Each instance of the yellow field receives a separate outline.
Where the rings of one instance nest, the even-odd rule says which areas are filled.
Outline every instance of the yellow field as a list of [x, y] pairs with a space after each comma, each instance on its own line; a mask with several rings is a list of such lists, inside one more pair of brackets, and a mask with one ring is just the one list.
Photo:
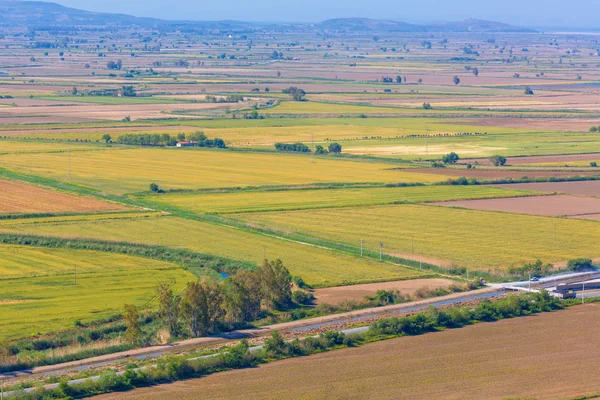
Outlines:
[[[131, 303], [140, 306], [148, 306], [153, 296], [155, 288], [159, 282], [176, 282], [176, 290], [182, 290], [188, 281], [196, 280], [195, 276], [173, 264], [142, 258], [86, 250], [52, 249], [23, 246], [4, 245], [0, 247], [0, 284], [2, 288], [0, 295], [0, 338], [15, 339], [70, 328], [76, 320], [89, 321], [121, 312], [124, 304]], [[74, 279], [75, 267], [77, 271], [77, 285]]]
[[[447, 178], [426, 174], [418, 174], [390, 169], [398, 166], [368, 162], [358, 162], [324, 157], [318, 158], [297, 155], [240, 153], [225, 151], [207, 151], [191, 149], [135, 149], [76, 153], [72, 152], [70, 158], [70, 182], [118, 194], [148, 190], [149, 184], [154, 182], [164, 189], [220, 187], [284, 184], [300, 184], [320, 182], [436, 182]], [[30, 154], [8, 155], [0, 157], [0, 167], [50, 178], [65, 180], [69, 163], [67, 153], [49, 154]]]
[[[563, 262], [573, 258], [584, 257], [597, 258], [597, 244], [600, 239], [600, 223], [592, 221], [541, 217], [494, 212], [454, 209], [443, 207], [416, 205], [391, 205], [373, 207], [267, 213], [236, 214], [235, 217], [253, 224], [265, 225], [288, 232], [297, 232], [308, 235], [356, 245], [363, 239], [369, 249], [378, 251], [378, 242], [384, 242], [384, 252], [392, 254], [412, 254], [412, 241], [414, 236], [414, 253], [436, 259], [459, 262], [463, 265], [467, 264], [472, 268], [484, 269], [522, 264], [540, 259], [546, 262]], [[553, 233], [556, 223], [556, 241]]]
[[379, 107], [355, 105], [311, 102], [300, 102], [284, 101], [275, 107], [261, 110], [259, 114], [400, 114], [414, 111], [415, 110], [389, 107]]
[[0, 140], [0, 156], [5, 154], [18, 153], [54, 152], [66, 152], [69, 150], [73, 151], [90, 150], [95, 150], [99, 149], [90, 145], [73, 143], [74, 144], [43, 142], [14, 140]]
[[[525, 164], [519, 165], [525, 167], [559, 167], [557, 168], [564, 167], [590, 167], [590, 162], [594, 162], [598, 165], [600, 165], [600, 157], [596, 160], [585, 160], [567, 161], [557, 162], [537, 163]], [[600, 175], [600, 169], [596, 169], [596, 167], [590, 170], [597, 171]]]
[[449, 200], [523, 196], [536, 193], [532, 191], [507, 190], [486, 186], [419, 186], [415, 187], [331, 189], [260, 192], [239, 192], [202, 194], [194, 193], [181, 193], [141, 197], [144, 200], [160, 204], [166, 204], [201, 213], [225, 213], [288, 210], [333, 207], [341, 207], [365, 205], [388, 204], [396, 202], [420, 202]]
[[294, 275], [301, 276], [307, 283], [323, 286], [333, 286], [348, 282], [360, 282], [392, 280], [418, 276], [419, 272], [392, 265], [379, 263], [334, 252], [308, 245], [304, 245], [263, 235], [245, 232], [237, 229], [201, 222], [187, 220], [175, 217], [151, 217], [147, 218], [98, 220], [85, 219], [64, 221], [58, 218], [53, 223], [51, 219], [44, 219], [45, 223], [36, 223], [34, 219], [29, 219], [23, 224], [0, 224], [0, 231], [20, 232], [24, 233], [126, 241], [147, 244], [155, 244], [187, 249], [260, 264], [265, 254], [270, 259], [280, 258]]

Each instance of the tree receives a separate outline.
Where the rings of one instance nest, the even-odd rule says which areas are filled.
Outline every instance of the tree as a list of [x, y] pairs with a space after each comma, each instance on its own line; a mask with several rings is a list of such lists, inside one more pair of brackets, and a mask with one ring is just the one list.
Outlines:
[[448, 154], [447, 154], [442, 157], [442, 161], [446, 164], [455, 164], [459, 159], [458, 153], [452, 152]]
[[529, 95], [534, 95], [534, 93], [532, 89], [528, 86], [526, 86], [524, 92], [524, 94]]
[[71, 95], [76, 96], [78, 93], [78, 89], [75, 87], [73, 87], [71, 91]]
[[329, 144], [328, 149], [329, 152], [335, 154], [340, 154], [342, 151], [342, 146], [339, 144], [334, 142], [334, 143]]
[[136, 306], [126, 304], [125, 307], [124, 317], [126, 328], [125, 339], [127, 343], [134, 344], [139, 344], [141, 340], [142, 332], [140, 326], [140, 317]]
[[322, 145], [316, 145], [315, 148], [315, 154], [326, 154], [327, 152]]
[[479, 74], [479, 72], [477, 67], [474, 67], [472, 70], [473, 76], [474, 74], [476, 78]]
[[495, 166], [503, 166], [505, 165], [507, 160], [504, 156], [499, 155], [495, 155], [489, 158], [490, 162]]
[[282, 90], [282, 93], [291, 95], [294, 101], [302, 101], [304, 96], [306, 95], [305, 91], [299, 88], [295, 87], [290, 87]]
[[454, 84], [457, 85], [460, 83], [460, 78], [458, 76], [454, 76], [453, 79]]
[[102, 136], [102, 140], [103, 140], [108, 144], [111, 140], [112, 138], [110, 134], [105, 134]]
[[292, 278], [288, 270], [280, 259], [270, 262], [265, 259], [261, 270], [262, 293], [268, 309], [284, 309], [291, 304], [291, 298], [292, 294], [291, 290]]
[[592, 126], [589, 130], [589, 132], [595, 133], [593, 132], [598, 132], [598, 128], [596, 126]]
[[177, 335], [178, 331], [178, 326], [179, 308], [180, 298], [174, 295], [170, 285], [162, 283], [156, 288], [156, 297], [159, 305], [158, 312], [164, 325], [167, 327], [171, 335]]
[[123, 86], [120, 92], [122, 96], [127, 97], [134, 97], [136, 96], [136, 92], [133, 86], [131, 85], [127, 85], [129, 86]]
[[398, 75], [397, 77], [396, 75], [396, 83], [401, 84], [402, 82], [402, 77]]
[[594, 168], [598, 166], [597, 163], [598, 162], [593, 161], [589, 163], [590, 167], [594, 167]]
[[198, 337], [215, 330], [216, 325], [219, 320], [225, 313], [222, 306], [223, 302], [222, 292], [219, 284], [213, 281], [211, 282], [190, 282], [184, 292], [180, 305], [180, 312], [184, 323], [193, 337]]
[[428, 110], [432, 109], [432, 107], [430, 103], [426, 102], [424, 103], [423, 104], [423, 109]]
[[150, 191], [157, 193], [160, 193], [161, 191], [161, 190], [157, 184], [153, 183], [152, 182], [149, 186]]

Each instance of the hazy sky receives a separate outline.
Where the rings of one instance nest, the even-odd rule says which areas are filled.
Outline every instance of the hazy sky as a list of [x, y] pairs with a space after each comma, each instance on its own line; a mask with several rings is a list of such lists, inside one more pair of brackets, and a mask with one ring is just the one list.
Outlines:
[[449, 20], [461, 20], [469, 17], [494, 20], [526, 26], [582, 27], [597, 27], [600, 8], [600, 0], [403, 0], [293, 0], [224, 0], [220, 1], [164, 0], [54, 0], [63, 5], [92, 11], [113, 12], [168, 19], [216, 20], [233, 19], [249, 21], [314, 22], [329, 18], [344, 17], [363, 17], [387, 19], [411, 22]]

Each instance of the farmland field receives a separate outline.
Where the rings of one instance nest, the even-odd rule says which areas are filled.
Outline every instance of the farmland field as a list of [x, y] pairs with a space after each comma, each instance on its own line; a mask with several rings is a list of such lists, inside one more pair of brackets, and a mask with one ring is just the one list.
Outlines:
[[[1, 245], [0, 250], [0, 282], [2, 289], [0, 296], [0, 329], [3, 333], [3, 337], [13, 339], [70, 328], [75, 320], [88, 321], [105, 317], [121, 311], [124, 304], [132, 303], [142, 307], [148, 306], [157, 283], [175, 281], [177, 290], [183, 289], [186, 282], [194, 280], [195, 276], [173, 264], [152, 260], [116, 254], [112, 254], [95, 251], [38, 248], [25, 246]], [[74, 270], [77, 270], [77, 283], [75, 284]]]
[[113, 211], [124, 210], [124, 206], [114, 203], [103, 202], [91, 197], [78, 196], [70, 194], [57, 192], [52, 190], [20, 183], [12, 181], [0, 180], [0, 214], [7, 213], [29, 213], [52, 212], [79, 212], [102, 211]]
[[540, 196], [515, 198], [454, 201], [432, 204], [450, 207], [458, 207], [468, 209], [506, 212], [548, 216], [564, 216], [575, 217], [585, 219], [588, 214], [600, 214], [600, 199], [575, 196], [559, 195], [553, 195], [551, 196]]
[[237, 214], [233, 216], [244, 221], [284, 232], [293, 232], [358, 246], [362, 238], [367, 248], [378, 252], [378, 242], [384, 242], [384, 252], [418, 258], [418, 254], [452, 262], [457, 262], [475, 269], [502, 271], [506, 267], [534, 261], [540, 259], [546, 262], [559, 262], [580, 256], [597, 257], [594, 243], [600, 239], [600, 229], [595, 221], [572, 220], [472, 210], [455, 209], [437, 206], [409, 205], [380, 206], [301, 211]]
[[[600, 312], [598, 303], [555, 312], [476, 325], [418, 336], [410, 336], [373, 343], [354, 349], [346, 349], [271, 363], [259, 367], [226, 372], [187, 381], [135, 390], [129, 393], [99, 396], [98, 400], [156, 400], [168, 397], [176, 397], [182, 400], [194, 399], [201, 395], [207, 398], [245, 399], [249, 397], [268, 399], [346, 398], [397, 399], [506, 399], [511, 398], [544, 399], [571, 398], [599, 393], [600, 385], [595, 378], [595, 368], [600, 353], [595, 341]], [[575, 357], [578, 362], [567, 362]]]
[[200, 194], [196, 193], [170, 194], [143, 197], [144, 200], [155, 203], [171, 205], [199, 213], [221, 213], [248, 212], [318, 208], [322, 208], [414, 202], [444, 201], [449, 200], [522, 196], [531, 195], [537, 193], [532, 191], [508, 190], [501, 190], [487, 186], [415, 186], [417, 187], [334, 189], [278, 191], [264, 192], [237, 192]]
[[[113, 351], [112, 342], [149, 354], [148, 359], [127, 359], [128, 367], [158, 361], [153, 349], [140, 347], [167, 344], [170, 352], [179, 353], [178, 341], [215, 335], [224, 341], [233, 330], [276, 325], [314, 316], [332, 320], [349, 309], [367, 315], [366, 303], [344, 302], [375, 294], [368, 307], [406, 301], [395, 290], [408, 294], [427, 286], [414, 298], [452, 293], [463, 301], [487, 280], [489, 293], [504, 283], [571, 270], [600, 267], [600, 157], [600, 72], [598, 35], [578, 28], [539, 30], [476, 19], [430, 23], [403, 23], [365, 18], [345, 18], [307, 23], [247, 23], [234, 18], [238, 9], [229, 6], [221, 21], [194, 21], [191, 2], [183, 22], [75, 10], [41, 2], [12, 1], [0, 10], [0, 371], [57, 362], [54, 351], [78, 358]], [[349, 349], [338, 354], [351, 366], [345, 369], [318, 355], [336, 374], [314, 379], [316, 391], [308, 391], [303, 369], [293, 385], [284, 373], [278, 386], [264, 378], [199, 393], [208, 397], [338, 397], [475, 398], [489, 385], [492, 398], [579, 394], [572, 386], [543, 392], [530, 375], [549, 373], [556, 388], [563, 377], [551, 356], [539, 358], [545, 369], [496, 345], [497, 336], [480, 339], [493, 345], [488, 353], [476, 335], [460, 339], [442, 331], [439, 342], [407, 337], [400, 348], [374, 347], [372, 364]], [[399, 9], [408, 20], [416, 4], [371, 8], [391, 15]], [[72, 375], [54, 364], [58, 372], [45, 383]], [[174, 293], [156, 291], [159, 282], [173, 284]], [[61, 385], [57, 397], [76, 397]], [[474, 11], [470, 7], [456, 7], [457, 16]], [[506, 379], [519, 375], [523, 381], [509, 386]], [[523, 23], [542, 15], [524, 12]], [[168, 4], [165, 14], [178, 13], [176, 4]], [[199, 396], [193, 391], [166, 397]], [[277, 369], [267, 366], [241, 375]], [[555, 268], [537, 268], [537, 259]], [[534, 340], [528, 331], [516, 340]], [[558, 7], [536, 7], [546, 14]], [[201, 11], [210, 19], [210, 4]], [[585, 359], [584, 368], [598, 367]]]
[[518, 184], [508, 184], [496, 185], [499, 187], [516, 190], [520, 189], [525, 190], [536, 190], [542, 192], [558, 192], [576, 195], [591, 196], [600, 196], [600, 181], [577, 181], [573, 182], [542, 182]]
[[5, 231], [58, 236], [116, 240], [191, 249], [192, 250], [259, 264], [265, 258], [281, 258], [292, 274], [302, 277], [306, 282], [319, 286], [333, 286], [351, 282], [356, 283], [413, 278], [422, 275], [421, 272], [390, 264], [382, 264], [366, 258], [362, 259], [313, 246], [299, 244], [269, 236], [254, 234], [231, 228], [198, 221], [192, 221], [174, 217], [152, 217], [146, 218], [95, 220], [90, 218], [77, 221], [73, 219], [61, 222], [62, 218], [57, 218], [55, 223], [52, 218], [43, 219], [44, 223], [36, 223], [35, 219], [29, 219], [23, 224], [11, 223], [2, 224], [0, 230]]
[[65, 153], [28, 154], [8, 155], [0, 157], [0, 167], [49, 178], [65, 180], [70, 161], [70, 182], [117, 194], [147, 190], [150, 183], [154, 182], [163, 188], [180, 189], [285, 184], [300, 184], [321, 182], [437, 182], [444, 179], [427, 173], [412, 174], [407, 170], [393, 170], [393, 165], [371, 162], [360, 162], [321, 157], [314, 159], [308, 156], [187, 150], [163, 149], [114, 149], [114, 151], [101, 151], [69, 154]]

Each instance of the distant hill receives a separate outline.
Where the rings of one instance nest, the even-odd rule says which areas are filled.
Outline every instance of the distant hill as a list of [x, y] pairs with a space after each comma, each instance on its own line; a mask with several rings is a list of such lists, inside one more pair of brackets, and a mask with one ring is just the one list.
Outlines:
[[455, 22], [444, 22], [419, 25], [402, 22], [386, 20], [377, 20], [365, 18], [341, 18], [327, 20], [313, 25], [316, 29], [349, 33], [356, 32], [386, 32], [390, 33], [395, 32], [524, 32], [537, 32], [532, 29], [517, 27], [504, 23], [474, 19], [467, 19], [463, 21]]
[[35, 26], [46, 25], [50, 26], [57, 25], [69, 26], [80, 25], [153, 25], [161, 21], [160, 20], [149, 18], [142, 18], [121, 14], [97, 13], [67, 7], [54, 3], [35, 1], [4, 0], [0, 2], [0, 23], [6, 25], [20, 25]]
[[59, 26], [63, 27], [84, 26], [191, 26], [204, 29], [216, 29], [233, 31], [262, 29], [280, 29], [288, 31], [301, 31], [314, 30], [347, 33], [355, 33], [368, 32], [374, 33], [413, 32], [535, 32], [534, 30], [516, 27], [503, 23], [473, 19], [469, 19], [458, 22], [443, 22], [431, 24], [419, 25], [396, 21], [361, 18], [346, 18], [332, 19], [314, 24], [287, 24], [283, 25], [267, 24], [260, 24], [236, 21], [171, 21], [154, 18], [144, 18], [121, 14], [91, 12], [63, 6], [55, 3], [38, 1], [0, 0], [0, 25], [20, 26]]

